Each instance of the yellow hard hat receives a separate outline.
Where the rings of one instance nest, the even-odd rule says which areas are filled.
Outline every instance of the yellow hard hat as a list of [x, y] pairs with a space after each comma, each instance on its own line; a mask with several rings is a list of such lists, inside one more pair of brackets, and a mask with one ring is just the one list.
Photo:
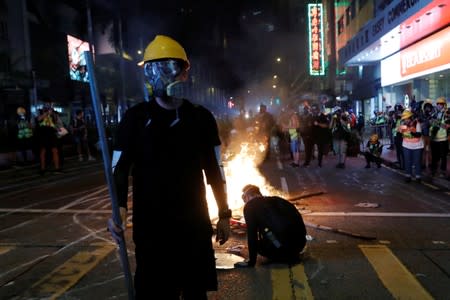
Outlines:
[[378, 134], [372, 134], [370, 137], [370, 141], [373, 142], [375, 142], [379, 139]]
[[445, 98], [444, 97], [440, 97], [436, 100], [436, 104], [442, 104], [446, 105], [447, 103]]
[[156, 60], [168, 58], [176, 59], [180, 59], [186, 62], [188, 69], [190, 64], [185, 51], [183, 47], [179, 43], [173, 39], [167, 36], [163, 35], [157, 35], [152, 42], [149, 43], [145, 50], [143, 60], [138, 64], [141, 66], [146, 62]]
[[413, 113], [409, 110], [404, 110], [401, 116], [401, 120], [407, 119], [413, 116]]
[[16, 111], [18, 115], [24, 115], [26, 113], [26, 109], [23, 107], [18, 107]]

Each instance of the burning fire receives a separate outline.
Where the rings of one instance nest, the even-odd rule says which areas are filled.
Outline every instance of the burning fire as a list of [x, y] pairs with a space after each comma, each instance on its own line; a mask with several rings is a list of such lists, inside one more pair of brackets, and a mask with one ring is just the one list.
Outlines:
[[[252, 184], [259, 187], [263, 195], [274, 195], [283, 196], [283, 193], [268, 184], [264, 176], [259, 172], [258, 167], [265, 158], [267, 147], [264, 143], [255, 141], [251, 142], [239, 142], [235, 140], [231, 142], [224, 154], [224, 169], [226, 178], [227, 188], [228, 205], [233, 212], [233, 215], [237, 214], [242, 216], [242, 210], [244, 203], [241, 197], [243, 187], [248, 184]], [[218, 214], [217, 205], [210, 186], [207, 186], [207, 198], [210, 216], [214, 219]], [[237, 152], [232, 150], [237, 148]]]

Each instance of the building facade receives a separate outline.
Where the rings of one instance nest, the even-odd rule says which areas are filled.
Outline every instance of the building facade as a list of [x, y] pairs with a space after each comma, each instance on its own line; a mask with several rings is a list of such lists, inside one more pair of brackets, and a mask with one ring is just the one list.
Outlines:
[[[450, 2], [446, 0], [401, 0], [365, 1], [361, 0], [350, 2], [345, 8], [345, 15], [337, 17], [338, 31], [337, 40], [339, 40], [339, 31], [348, 41], [338, 43], [338, 59], [340, 70], [346, 70], [353, 75], [347, 78], [349, 82], [345, 87], [343, 92], [350, 95], [354, 105], [370, 117], [374, 111], [385, 111], [397, 104], [401, 104], [405, 107], [410, 107], [412, 102], [428, 99], [434, 100], [442, 96], [448, 99], [450, 91]], [[354, 14], [362, 26], [357, 30], [347, 30], [345, 18]], [[369, 10], [373, 11], [372, 16], [368, 17]], [[359, 17], [358, 12], [363, 12]]]

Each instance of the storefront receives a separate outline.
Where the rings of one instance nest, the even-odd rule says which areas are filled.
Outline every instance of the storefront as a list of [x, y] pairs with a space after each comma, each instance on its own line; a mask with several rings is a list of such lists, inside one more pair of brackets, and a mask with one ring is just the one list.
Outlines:
[[450, 2], [446, 0], [412, 0], [391, 1], [385, 9], [378, 11], [377, 16], [368, 22], [343, 48], [339, 49], [339, 59], [348, 67], [356, 67], [363, 70], [358, 78], [359, 81], [366, 80], [365, 89], [372, 91], [371, 95], [365, 95], [355, 91], [355, 98], [362, 101], [362, 108], [366, 116], [372, 117], [374, 111], [387, 111], [397, 104], [401, 104], [408, 107], [414, 101], [420, 101], [426, 99], [434, 100], [442, 95], [449, 99], [450, 93]]
[[442, 96], [448, 99], [450, 96], [450, 26], [449, 26], [381, 61], [381, 79], [383, 90], [383, 94], [386, 98], [386, 102], [393, 104], [399, 103], [408, 108], [413, 100], [418, 101], [429, 99], [434, 100]]

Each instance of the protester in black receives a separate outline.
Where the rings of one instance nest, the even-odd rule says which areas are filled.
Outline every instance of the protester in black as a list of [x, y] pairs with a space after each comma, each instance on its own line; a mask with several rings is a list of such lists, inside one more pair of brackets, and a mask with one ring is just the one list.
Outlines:
[[88, 135], [87, 125], [84, 116], [84, 110], [78, 109], [71, 123], [72, 133], [76, 147], [78, 155], [78, 159], [80, 162], [84, 161], [84, 155], [86, 155], [89, 161], [94, 161], [95, 159], [91, 154], [89, 146]]
[[144, 73], [149, 86], [151, 98], [149, 102], [142, 102], [128, 109], [118, 128], [112, 163], [122, 220], [126, 217], [128, 186], [128, 178], [130, 171], [133, 178], [133, 239], [135, 246], [136, 268], [134, 280], [136, 299], [151, 299], [156, 294], [165, 299], [207, 300], [207, 291], [217, 290], [217, 278], [214, 251], [212, 243], [213, 230], [206, 200], [206, 189], [203, 174], [213, 191], [219, 213], [219, 220], [217, 224], [216, 240], [222, 244], [228, 240], [231, 213], [227, 204], [225, 181], [220, 161], [220, 141], [216, 122], [211, 112], [204, 108], [178, 96], [178, 88], [183, 80], [186, 80], [189, 64], [185, 51], [179, 43], [169, 37], [158, 35], [147, 47], [144, 54]]
[[299, 261], [299, 255], [305, 246], [306, 242], [306, 229], [301, 215], [293, 204], [283, 198], [275, 196], [263, 196], [257, 186], [251, 185], [247, 185], [243, 188], [244, 214], [245, 221], [247, 228], [247, 236], [249, 255], [247, 260], [235, 264], [236, 267], [251, 267], [255, 266], [258, 254], [267, 258], [273, 262], [287, 263], [291, 264]]

